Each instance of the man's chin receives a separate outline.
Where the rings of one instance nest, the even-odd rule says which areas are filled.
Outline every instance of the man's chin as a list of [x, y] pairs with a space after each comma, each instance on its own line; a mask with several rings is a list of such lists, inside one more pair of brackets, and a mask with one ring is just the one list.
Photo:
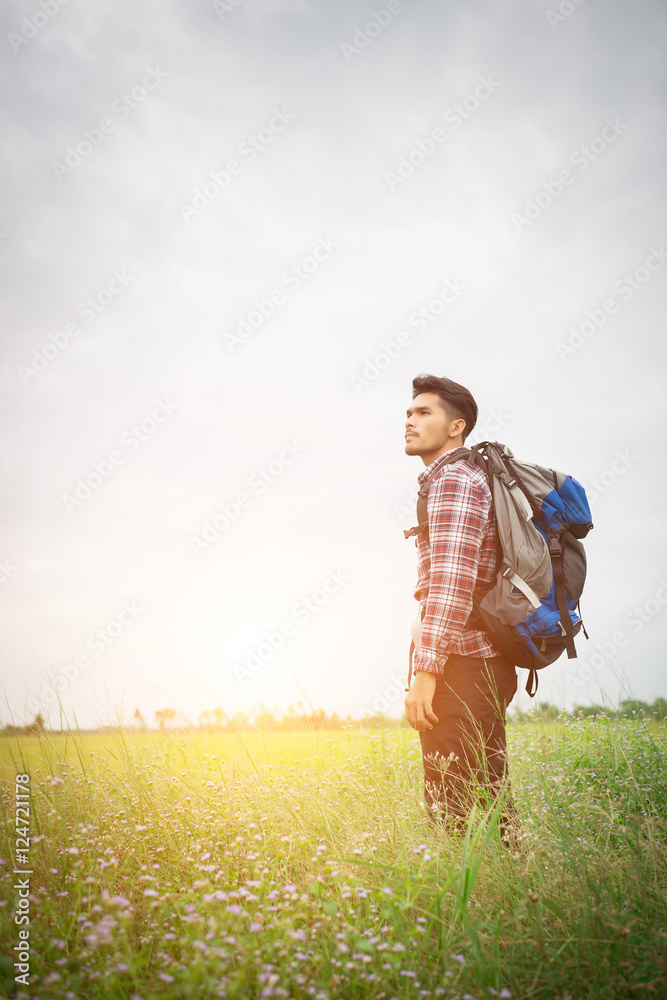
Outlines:
[[405, 442], [405, 453], [409, 455], [416, 455], [420, 454], [420, 447], [418, 443], [415, 439], [410, 439]]

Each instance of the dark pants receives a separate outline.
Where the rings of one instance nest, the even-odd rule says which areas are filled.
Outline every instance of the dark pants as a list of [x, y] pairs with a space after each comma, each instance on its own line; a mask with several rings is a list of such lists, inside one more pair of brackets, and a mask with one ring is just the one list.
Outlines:
[[512, 838], [517, 826], [516, 812], [509, 792], [505, 724], [506, 709], [517, 689], [516, 668], [502, 657], [483, 659], [451, 654], [446, 662], [444, 675], [438, 675], [433, 702], [433, 710], [439, 721], [432, 730], [420, 733], [424, 768], [426, 805], [429, 820], [434, 823], [441, 821], [451, 830], [464, 830], [470, 809], [476, 801], [488, 807], [501, 792], [507, 796], [500, 821], [501, 834], [507, 844]]

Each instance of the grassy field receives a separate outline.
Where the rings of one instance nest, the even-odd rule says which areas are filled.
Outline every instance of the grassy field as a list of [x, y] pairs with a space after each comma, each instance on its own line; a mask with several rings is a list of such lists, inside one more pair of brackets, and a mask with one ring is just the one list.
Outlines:
[[[416, 735], [410, 731], [216, 734], [122, 733], [5, 738], [0, 743], [3, 815], [0, 997], [57, 998], [287, 997], [323, 1000], [414, 998], [654, 998], [667, 997], [667, 908], [665, 850], [667, 831], [667, 727], [646, 721], [599, 719], [509, 726], [508, 735], [514, 792], [527, 834], [522, 852], [513, 855], [501, 845], [493, 814], [476, 816], [464, 841], [453, 839], [426, 826], [422, 804], [421, 762]], [[16, 825], [16, 774], [30, 775], [29, 832]], [[15, 984], [13, 964], [29, 928], [30, 985]], [[16, 836], [30, 832], [28, 865], [17, 865]], [[14, 866], [32, 870], [22, 904]], [[28, 912], [30, 924], [16, 925], [14, 915]]]

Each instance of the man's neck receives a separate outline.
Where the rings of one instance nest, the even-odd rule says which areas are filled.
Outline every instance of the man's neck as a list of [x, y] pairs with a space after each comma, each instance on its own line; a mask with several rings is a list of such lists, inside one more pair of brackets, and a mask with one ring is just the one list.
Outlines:
[[426, 456], [422, 456], [422, 460], [426, 468], [427, 467], [437, 460], [437, 459], [462, 446], [462, 442], [459, 443], [451, 444], [441, 450], [436, 454], [431, 454], [430, 458]]

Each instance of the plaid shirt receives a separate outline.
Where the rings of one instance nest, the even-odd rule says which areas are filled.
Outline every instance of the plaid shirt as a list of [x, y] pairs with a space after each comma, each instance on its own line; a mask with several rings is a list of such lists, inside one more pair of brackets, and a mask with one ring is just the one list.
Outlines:
[[[418, 560], [418, 581], [414, 596], [426, 610], [422, 625], [421, 644], [413, 659], [413, 669], [442, 674], [449, 653], [481, 658], [489, 658], [500, 655], [485, 633], [464, 627], [472, 608], [473, 590], [492, 581], [496, 562], [495, 545], [496, 525], [491, 493], [485, 473], [463, 460], [442, 467], [432, 480], [428, 496], [428, 510], [430, 549], [421, 533], [417, 536]], [[418, 475], [420, 487], [443, 456], [441, 455]]]

